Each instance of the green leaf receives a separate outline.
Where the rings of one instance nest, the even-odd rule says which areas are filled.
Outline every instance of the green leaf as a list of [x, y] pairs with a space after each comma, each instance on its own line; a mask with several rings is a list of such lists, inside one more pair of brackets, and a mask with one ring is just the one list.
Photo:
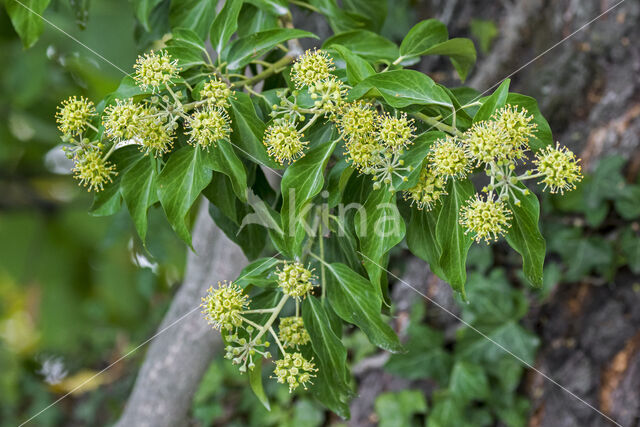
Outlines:
[[452, 372], [449, 386], [449, 390], [457, 397], [466, 401], [486, 399], [490, 396], [490, 387], [486, 372], [479, 366], [475, 364], [463, 361], [457, 361], [454, 366]]
[[212, 23], [216, 14], [216, 10], [217, 0], [172, 0], [170, 10], [170, 24], [172, 28], [184, 27], [192, 30], [203, 40], [207, 38]]
[[486, 98], [483, 103], [474, 116], [473, 121], [474, 123], [489, 119], [493, 114], [496, 111], [504, 107], [507, 101], [510, 79], [505, 79], [495, 91], [492, 95]]
[[260, 32], [271, 29], [278, 28], [278, 17], [275, 15], [245, 2], [241, 10], [238, 20], [238, 26], [237, 33], [239, 37], [241, 37]]
[[470, 39], [464, 38], [453, 38], [429, 48], [422, 53], [424, 55], [444, 55], [449, 57], [461, 80], [465, 81], [470, 70], [476, 62], [476, 52], [474, 44]]
[[350, 167], [346, 161], [345, 157], [341, 156], [339, 160], [333, 166], [329, 172], [327, 179], [327, 190], [329, 193], [328, 204], [329, 208], [335, 207], [341, 202], [342, 196], [351, 176], [355, 170], [354, 168]]
[[95, 194], [93, 203], [88, 212], [93, 216], [107, 216], [112, 215], [120, 210], [122, 202], [122, 197], [120, 189], [122, 178], [126, 173], [143, 155], [135, 145], [128, 145], [114, 151], [109, 160], [115, 165], [117, 174], [113, 178], [113, 182], [105, 185], [103, 190]]
[[207, 154], [208, 164], [212, 169], [227, 175], [230, 179], [235, 193], [241, 201], [247, 202], [247, 178], [246, 171], [242, 162], [235, 153], [230, 143], [226, 141], [220, 141], [216, 147], [211, 148]]
[[157, 182], [157, 174], [155, 158], [145, 156], [141, 159], [126, 172], [122, 178], [121, 191], [137, 231], [142, 241], [145, 242], [147, 230], [147, 218], [148, 208], [158, 200], [156, 184]]
[[362, 209], [358, 209], [355, 218], [355, 228], [359, 241], [364, 265], [372, 284], [379, 293], [381, 299], [383, 294], [381, 282], [385, 257], [391, 248], [395, 247], [404, 237], [406, 231], [404, 222], [398, 211], [395, 201], [395, 194], [383, 188], [372, 192], [367, 199]]
[[256, 366], [254, 369], [249, 369], [249, 380], [251, 388], [254, 393], [258, 399], [267, 410], [270, 411], [270, 405], [269, 400], [265, 393], [263, 385], [262, 374], [262, 363], [263, 359], [260, 355], [255, 362]]
[[401, 177], [394, 175], [392, 178], [393, 187], [397, 190], [406, 190], [415, 186], [419, 178], [423, 163], [431, 146], [436, 140], [445, 136], [444, 132], [434, 131], [429, 131], [419, 135], [413, 142], [404, 152], [400, 158], [404, 163], [404, 167], [409, 167], [413, 169], [404, 176], [408, 179], [405, 181]]
[[287, 2], [286, 0], [244, 0], [248, 3], [250, 3], [265, 11], [277, 16], [281, 16], [285, 15], [290, 12], [286, 6]]
[[371, 342], [381, 348], [394, 353], [403, 350], [395, 333], [383, 319], [380, 313], [382, 301], [378, 292], [369, 281], [355, 272], [345, 265], [340, 263], [333, 263], [325, 265], [335, 280], [327, 279], [327, 295], [333, 309], [342, 319], [359, 327], [367, 336]]
[[347, 78], [350, 85], [355, 85], [367, 77], [375, 74], [375, 71], [370, 64], [359, 56], [356, 55], [344, 46], [337, 44], [335, 44], [330, 47], [338, 52], [337, 53], [342, 57], [346, 64]]
[[24, 48], [29, 48], [33, 46], [39, 38], [43, 31], [43, 21], [41, 17], [42, 14], [50, 2], [50, 0], [20, 0], [20, 2], [13, 0], [5, 0], [5, 7], [15, 30], [21, 38]]
[[480, 46], [480, 49], [483, 54], [488, 54], [490, 51], [492, 42], [498, 35], [499, 31], [495, 23], [491, 20], [476, 19], [475, 18], [471, 20], [470, 29], [471, 35], [476, 39]]
[[427, 262], [432, 272], [443, 279], [445, 275], [440, 264], [440, 259], [442, 250], [436, 236], [436, 226], [442, 205], [439, 202], [431, 211], [423, 210], [419, 210], [415, 208], [411, 209], [411, 218], [406, 235], [407, 243], [410, 251], [415, 255]]
[[375, 33], [365, 30], [353, 30], [334, 35], [326, 40], [323, 44], [323, 50], [337, 45], [341, 45], [351, 50], [351, 52], [362, 57], [370, 62], [381, 62], [391, 63], [399, 56], [399, 48], [391, 41]]
[[446, 26], [441, 22], [435, 19], [429, 19], [420, 22], [413, 26], [402, 41], [400, 48], [400, 55], [406, 59], [422, 55], [430, 48], [447, 40], [449, 36]]
[[515, 321], [510, 321], [497, 326], [488, 328], [477, 327], [485, 336], [469, 328], [465, 328], [457, 330], [456, 356], [472, 362], [491, 365], [497, 363], [504, 358], [512, 358], [516, 356], [530, 365], [534, 363], [535, 353], [540, 340], [533, 334], [522, 327]]
[[190, 209], [200, 194], [207, 187], [213, 175], [208, 165], [207, 153], [190, 146], [186, 146], [172, 153], [158, 178], [158, 194], [161, 204], [172, 227], [176, 232], [187, 244], [191, 245], [191, 235], [186, 221]]
[[463, 204], [471, 197], [474, 192], [473, 184], [466, 178], [464, 181], [456, 180], [449, 180], [446, 187], [448, 195], [443, 198], [442, 205], [436, 226], [436, 238], [442, 250], [439, 263], [444, 274], [443, 279], [447, 281], [455, 291], [460, 292], [463, 298], [466, 298], [464, 285], [466, 281], [466, 259], [468, 251], [472, 243], [472, 239], [464, 234], [464, 230], [458, 221], [459, 211]]
[[351, 17], [364, 21], [365, 28], [369, 29], [377, 33], [381, 32], [384, 23], [387, 17], [388, 9], [388, 0], [342, 0], [342, 6]]
[[203, 60], [203, 55], [206, 51], [203, 40], [193, 31], [186, 28], [178, 28], [173, 30], [172, 37], [167, 43], [166, 51], [170, 54], [173, 59], [177, 59], [179, 67], [184, 71], [192, 67], [205, 64]]
[[241, 154], [251, 161], [259, 163], [272, 169], [280, 169], [283, 167], [270, 158], [262, 141], [266, 126], [258, 117], [250, 97], [246, 94], [242, 92], [236, 92], [234, 97], [230, 98], [231, 105], [230, 114], [233, 132], [231, 134], [231, 141]]
[[248, 64], [253, 60], [261, 56], [281, 43], [292, 39], [307, 38], [318, 38], [314, 34], [306, 31], [295, 29], [279, 28], [265, 31], [239, 38], [232, 43], [229, 48], [229, 53], [227, 57], [228, 64], [228, 68], [233, 70], [241, 68]]
[[247, 287], [249, 285], [253, 285], [261, 287], [269, 287], [277, 283], [277, 276], [273, 273], [280, 260], [274, 257], [263, 257], [252, 262], [245, 267], [234, 282], [243, 288]]
[[584, 197], [586, 208], [585, 215], [588, 223], [593, 226], [598, 226], [604, 219], [608, 211], [606, 200], [616, 199], [624, 193], [625, 181], [621, 171], [626, 161], [622, 156], [615, 155], [606, 157], [600, 160], [595, 170], [591, 176], [588, 176], [584, 183]]
[[364, 97], [376, 97], [380, 96], [391, 106], [397, 108], [402, 108], [412, 105], [438, 105], [450, 108], [452, 107], [451, 100], [444, 90], [437, 86], [433, 80], [424, 74], [413, 70], [396, 70], [370, 76], [363, 80], [353, 88], [350, 94], [350, 99], [358, 99]]
[[315, 354], [319, 368], [317, 382], [314, 386], [314, 395], [330, 409], [343, 418], [349, 418], [349, 401], [354, 394], [349, 385], [349, 374], [347, 362], [347, 352], [339, 337], [333, 332], [327, 312], [321, 303], [315, 297], [310, 295], [304, 301], [302, 307], [302, 313], [304, 325], [308, 332], [311, 339], [311, 344]]
[[416, 390], [404, 390], [396, 392], [386, 392], [381, 394], [376, 398], [375, 405], [375, 410], [378, 415], [380, 427], [403, 427], [413, 425], [412, 421], [415, 414], [423, 413], [427, 410], [427, 406], [424, 394], [420, 391]]
[[640, 185], [627, 185], [622, 190], [620, 196], [614, 199], [615, 207], [616, 211], [620, 214], [620, 216], [626, 220], [633, 220], [640, 217]]
[[162, 0], [133, 0], [133, 6], [135, 15], [146, 31], [150, 33], [151, 29], [149, 22], [149, 17], [152, 10], [162, 2]]
[[626, 259], [627, 264], [630, 270], [635, 274], [640, 274], [640, 238], [630, 225], [629, 228], [625, 229], [619, 241], [621, 252]]
[[520, 195], [521, 206], [517, 206], [510, 197], [508, 205], [513, 214], [509, 231], [505, 237], [510, 246], [518, 252], [522, 256], [523, 262], [523, 269], [525, 276], [531, 283], [534, 287], [541, 287], [543, 279], [543, 268], [546, 251], [546, 244], [544, 239], [539, 230], [538, 224], [540, 209], [538, 198], [535, 194], [529, 192], [528, 196]]
[[283, 200], [281, 212], [282, 227], [286, 238], [289, 242], [289, 248], [292, 253], [299, 253], [299, 246], [302, 242], [296, 238], [304, 229], [304, 224], [311, 207], [310, 201], [322, 190], [324, 183], [324, 170], [337, 144], [337, 139], [313, 148], [302, 157], [286, 169], [281, 182], [281, 189]]
[[220, 54], [223, 52], [223, 48], [227, 45], [231, 37], [238, 27], [238, 18], [243, 2], [242, 0], [226, 0], [220, 12], [216, 17], [212, 25], [210, 36], [210, 41], [215, 50]]

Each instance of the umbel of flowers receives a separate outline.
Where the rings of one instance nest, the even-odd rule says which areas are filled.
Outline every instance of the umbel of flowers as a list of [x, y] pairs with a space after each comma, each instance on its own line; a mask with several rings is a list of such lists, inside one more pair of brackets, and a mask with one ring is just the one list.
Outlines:
[[101, 191], [116, 175], [115, 166], [108, 161], [114, 150], [124, 144], [136, 144], [144, 154], [159, 157], [172, 149], [178, 128], [182, 126], [190, 144], [205, 150], [216, 147], [217, 143], [229, 140], [231, 129], [229, 116], [227, 110], [230, 106], [229, 99], [233, 94], [228, 84], [214, 76], [205, 81], [198, 94], [190, 92], [199, 99], [187, 102], [187, 85], [180, 85], [179, 67], [166, 51], [150, 52], [139, 57], [134, 66], [135, 71], [133, 78], [138, 87], [148, 95], [138, 102], [132, 98], [118, 99], [106, 107], [99, 117], [92, 102], [84, 98], [71, 97], [59, 107], [56, 117], [68, 157], [74, 160], [74, 176], [91, 191]]
[[[225, 340], [225, 357], [238, 366], [241, 373], [256, 368], [256, 356], [271, 360], [272, 354], [267, 350], [270, 346], [269, 335], [276, 344], [280, 352], [279, 358], [275, 361], [274, 378], [280, 383], [288, 385], [290, 392], [301, 386], [306, 389], [316, 375], [317, 370], [313, 361], [305, 358], [299, 350], [311, 342], [300, 313], [299, 303], [313, 290], [315, 277], [312, 271], [299, 262], [285, 262], [281, 268], [276, 269], [273, 273], [277, 280], [282, 296], [274, 308], [250, 310], [250, 297], [235, 283], [219, 282], [217, 288], [210, 288], [201, 305], [205, 318], [216, 329], [221, 331]], [[291, 299], [294, 303], [296, 312], [295, 316], [280, 316], [286, 304]], [[278, 333], [274, 328], [278, 319]]]

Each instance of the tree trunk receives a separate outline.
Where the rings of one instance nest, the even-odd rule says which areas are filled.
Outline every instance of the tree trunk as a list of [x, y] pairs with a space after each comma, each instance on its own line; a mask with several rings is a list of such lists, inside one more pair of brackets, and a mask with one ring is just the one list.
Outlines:
[[209, 287], [224, 279], [235, 279], [247, 261], [239, 247], [233, 243], [215, 226], [208, 213], [208, 203], [203, 202], [193, 231], [193, 245], [196, 252], [189, 252], [185, 278], [159, 328], [156, 336], [152, 341], [138, 376], [132, 393], [117, 426], [122, 427], [172, 427], [185, 425], [193, 395], [221, 342], [220, 334], [213, 331], [200, 313], [199, 306], [201, 298]]

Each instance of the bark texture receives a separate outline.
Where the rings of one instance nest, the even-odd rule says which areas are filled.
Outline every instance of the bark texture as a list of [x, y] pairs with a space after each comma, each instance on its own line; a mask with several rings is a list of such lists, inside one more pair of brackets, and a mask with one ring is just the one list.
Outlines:
[[220, 280], [236, 277], [247, 262], [240, 248], [232, 242], [215, 226], [208, 213], [208, 203], [202, 203], [193, 232], [193, 245], [196, 252], [189, 252], [185, 278], [158, 330], [157, 336], [151, 343], [131, 394], [117, 427], [173, 427], [185, 425], [193, 396], [221, 341], [220, 334], [213, 331], [203, 318], [198, 308], [201, 298], [209, 287]]

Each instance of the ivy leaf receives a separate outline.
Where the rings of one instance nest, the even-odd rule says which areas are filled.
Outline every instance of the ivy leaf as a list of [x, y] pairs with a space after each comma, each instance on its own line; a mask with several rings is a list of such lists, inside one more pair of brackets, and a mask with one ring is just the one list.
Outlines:
[[345, 10], [353, 17], [357, 13], [357, 18], [363, 20], [367, 28], [375, 32], [380, 32], [386, 19], [388, 11], [388, 0], [343, 0], [342, 5]]
[[238, 277], [234, 282], [243, 288], [252, 285], [263, 287], [270, 287], [277, 283], [277, 276], [271, 273], [280, 261], [275, 257], [264, 257], [256, 260], [247, 265], [241, 272]]
[[187, 244], [191, 245], [191, 235], [186, 222], [189, 211], [200, 194], [207, 186], [213, 177], [206, 158], [207, 153], [191, 146], [186, 146], [174, 152], [170, 157], [158, 178], [158, 195], [162, 206], [173, 229]]
[[262, 9], [249, 4], [245, 0], [238, 19], [238, 26], [237, 33], [239, 37], [241, 37], [252, 34], [271, 29], [278, 28], [278, 18], [277, 16]]
[[416, 414], [426, 412], [427, 406], [424, 395], [420, 390], [403, 390], [396, 392], [386, 392], [379, 395], [375, 401], [375, 410], [379, 417], [379, 427], [394, 427], [409, 426], [413, 425], [413, 419]]
[[204, 64], [203, 57], [203, 53], [206, 53], [206, 49], [202, 40], [195, 32], [187, 28], [178, 28], [173, 30], [172, 34], [172, 38], [168, 40], [166, 49], [173, 59], [178, 59], [178, 65], [184, 70], [196, 66]]
[[266, 126], [258, 117], [250, 97], [246, 94], [242, 92], [236, 92], [234, 96], [230, 98], [231, 105], [230, 114], [232, 128], [231, 141], [236, 148], [248, 159], [266, 166], [272, 169], [280, 169], [283, 167], [270, 158], [264, 145], [262, 139]]
[[391, 106], [397, 108], [404, 108], [410, 105], [438, 105], [451, 108], [452, 104], [450, 99], [446, 92], [436, 85], [434, 81], [423, 73], [413, 70], [396, 70], [370, 76], [363, 80], [353, 88], [350, 94], [350, 99], [357, 99], [367, 96], [380, 96]]
[[442, 250], [436, 236], [436, 226], [442, 206], [440, 202], [435, 205], [431, 211], [414, 209], [411, 209], [411, 219], [409, 223], [406, 238], [409, 249], [413, 254], [427, 262], [432, 272], [442, 278], [446, 277], [440, 263], [440, 259]]
[[486, 337], [469, 328], [465, 328], [457, 330], [457, 339], [455, 351], [457, 357], [476, 363], [491, 365], [497, 363], [504, 358], [512, 358], [513, 356], [506, 352], [503, 348], [530, 365], [534, 363], [535, 352], [539, 344], [539, 339], [516, 322], [512, 320], [494, 327], [486, 328], [478, 328]]
[[203, 40], [207, 37], [213, 20], [216, 15], [216, 10], [217, 0], [171, 0], [169, 20], [172, 28], [184, 27], [192, 30]]
[[406, 190], [412, 187], [416, 184], [422, 169], [423, 162], [426, 157], [431, 146], [438, 138], [444, 137], [445, 133], [437, 131], [432, 131], [423, 133], [414, 139], [413, 143], [405, 150], [401, 158], [404, 162], [404, 167], [410, 167], [413, 169], [405, 176], [408, 180], [404, 181], [401, 177], [394, 175], [392, 178], [393, 187], [397, 190]]
[[109, 160], [116, 166], [117, 175], [114, 176], [112, 182], [105, 185], [103, 190], [95, 194], [93, 203], [88, 212], [93, 216], [108, 216], [114, 214], [120, 210], [122, 202], [122, 195], [120, 189], [122, 178], [126, 173], [143, 155], [135, 145], [128, 145], [114, 151]]
[[439, 264], [444, 275], [443, 279], [447, 281], [455, 291], [461, 293], [462, 297], [466, 299], [464, 286], [466, 281], [466, 259], [468, 251], [472, 243], [472, 239], [464, 233], [463, 227], [459, 224], [458, 219], [460, 208], [472, 195], [474, 191], [473, 184], [467, 179], [461, 181], [452, 179], [447, 183], [446, 190], [448, 194], [443, 200], [436, 226], [436, 237], [441, 249]]
[[150, 33], [151, 29], [149, 22], [149, 17], [152, 10], [162, 2], [162, 0], [133, 0], [133, 6], [135, 15], [138, 20], [146, 31]]
[[347, 79], [351, 85], [355, 85], [367, 77], [375, 74], [375, 71], [369, 63], [360, 57], [351, 52], [350, 50], [343, 46], [338, 44], [335, 44], [330, 47], [335, 50], [342, 58], [346, 62]]
[[212, 169], [227, 175], [230, 179], [235, 193], [241, 201], [247, 202], [247, 175], [243, 163], [236, 155], [231, 145], [225, 141], [220, 141], [216, 146], [209, 150], [207, 157], [209, 161], [209, 165]]
[[339, 317], [348, 322], [356, 325], [364, 332], [372, 343], [383, 349], [394, 353], [403, 351], [396, 334], [383, 319], [380, 313], [382, 301], [378, 291], [372, 285], [369, 281], [343, 264], [339, 263], [325, 264], [334, 279], [327, 280], [327, 293], [331, 306]]
[[456, 396], [466, 401], [486, 399], [490, 396], [490, 390], [488, 378], [486, 373], [481, 366], [465, 361], [457, 361], [453, 368], [449, 385], [449, 390]]
[[255, 395], [265, 408], [270, 412], [270, 405], [269, 400], [265, 393], [263, 385], [262, 372], [262, 365], [263, 359], [261, 355], [255, 361], [256, 367], [253, 369], [249, 369], [249, 380], [251, 388]]
[[290, 10], [286, 7], [287, 3], [286, 0], [245, 0], [245, 2], [250, 3], [267, 12], [274, 15], [278, 16], [282, 16], [287, 14]]
[[395, 193], [381, 189], [372, 192], [367, 199], [362, 209], [358, 209], [355, 218], [355, 230], [359, 240], [365, 268], [371, 281], [381, 298], [383, 294], [381, 282], [384, 262], [385, 257], [389, 250], [401, 242], [405, 234], [405, 224], [398, 211], [395, 201]]
[[304, 300], [302, 307], [302, 313], [304, 325], [308, 332], [311, 339], [311, 344], [317, 358], [318, 368], [319, 368], [315, 396], [330, 409], [345, 419], [349, 417], [349, 401], [354, 394], [349, 385], [350, 380], [347, 362], [347, 352], [339, 337], [334, 333], [327, 313], [321, 302], [311, 295]]
[[430, 48], [447, 40], [449, 36], [446, 26], [438, 20], [434, 19], [429, 19], [420, 22], [412, 27], [403, 40], [400, 47], [400, 56], [406, 59], [422, 55]]
[[541, 287], [543, 279], [543, 266], [545, 257], [546, 245], [545, 241], [539, 230], [538, 225], [540, 208], [538, 199], [534, 193], [530, 193], [526, 196], [520, 195], [521, 206], [518, 206], [509, 198], [508, 205], [513, 214], [509, 231], [505, 237], [510, 246], [522, 256], [523, 262], [523, 269], [525, 276], [531, 283], [534, 287]]
[[371, 62], [384, 62], [391, 63], [399, 56], [399, 48], [391, 41], [375, 33], [365, 30], [353, 30], [334, 35], [326, 40], [321, 48], [326, 49], [337, 45], [341, 45], [349, 49], [355, 54]]
[[236, 70], [243, 67], [270, 50], [280, 43], [293, 39], [304, 38], [319, 38], [312, 33], [306, 31], [295, 29], [281, 28], [261, 32], [242, 37], [236, 40], [230, 45], [227, 60], [229, 69]]
[[490, 119], [494, 112], [504, 107], [507, 101], [510, 79], [505, 79], [495, 91], [492, 95], [486, 98], [483, 103], [474, 116], [473, 121], [474, 123], [489, 119]]
[[142, 241], [145, 242], [147, 230], [147, 218], [148, 208], [158, 200], [156, 184], [158, 177], [155, 164], [155, 158], [145, 156], [129, 169], [122, 177], [121, 191], [137, 231]]
[[292, 253], [298, 253], [299, 246], [302, 242], [296, 237], [301, 234], [300, 230], [304, 231], [304, 222], [309, 210], [311, 200], [322, 190], [324, 183], [324, 171], [328, 161], [337, 144], [337, 140], [333, 140], [312, 149], [303, 157], [288, 167], [283, 176], [281, 183], [283, 202], [281, 212], [282, 225], [289, 248]]
[[29, 48], [33, 46], [39, 38], [43, 31], [43, 21], [41, 17], [42, 14], [49, 4], [51, 0], [20, 0], [20, 2], [13, 0], [5, 0], [5, 7], [15, 30], [21, 38], [24, 48]]
[[242, 0], [227, 0], [212, 24], [210, 35], [210, 41], [215, 50], [219, 54], [223, 53], [223, 49], [227, 44], [231, 37], [238, 27], [238, 18], [243, 2]]
[[476, 62], [476, 52], [474, 44], [470, 39], [464, 38], [453, 38], [429, 48], [422, 53], [424, 55], [441, 55], [448, 56], [462, 81], [465, 81], [470, 70]]

